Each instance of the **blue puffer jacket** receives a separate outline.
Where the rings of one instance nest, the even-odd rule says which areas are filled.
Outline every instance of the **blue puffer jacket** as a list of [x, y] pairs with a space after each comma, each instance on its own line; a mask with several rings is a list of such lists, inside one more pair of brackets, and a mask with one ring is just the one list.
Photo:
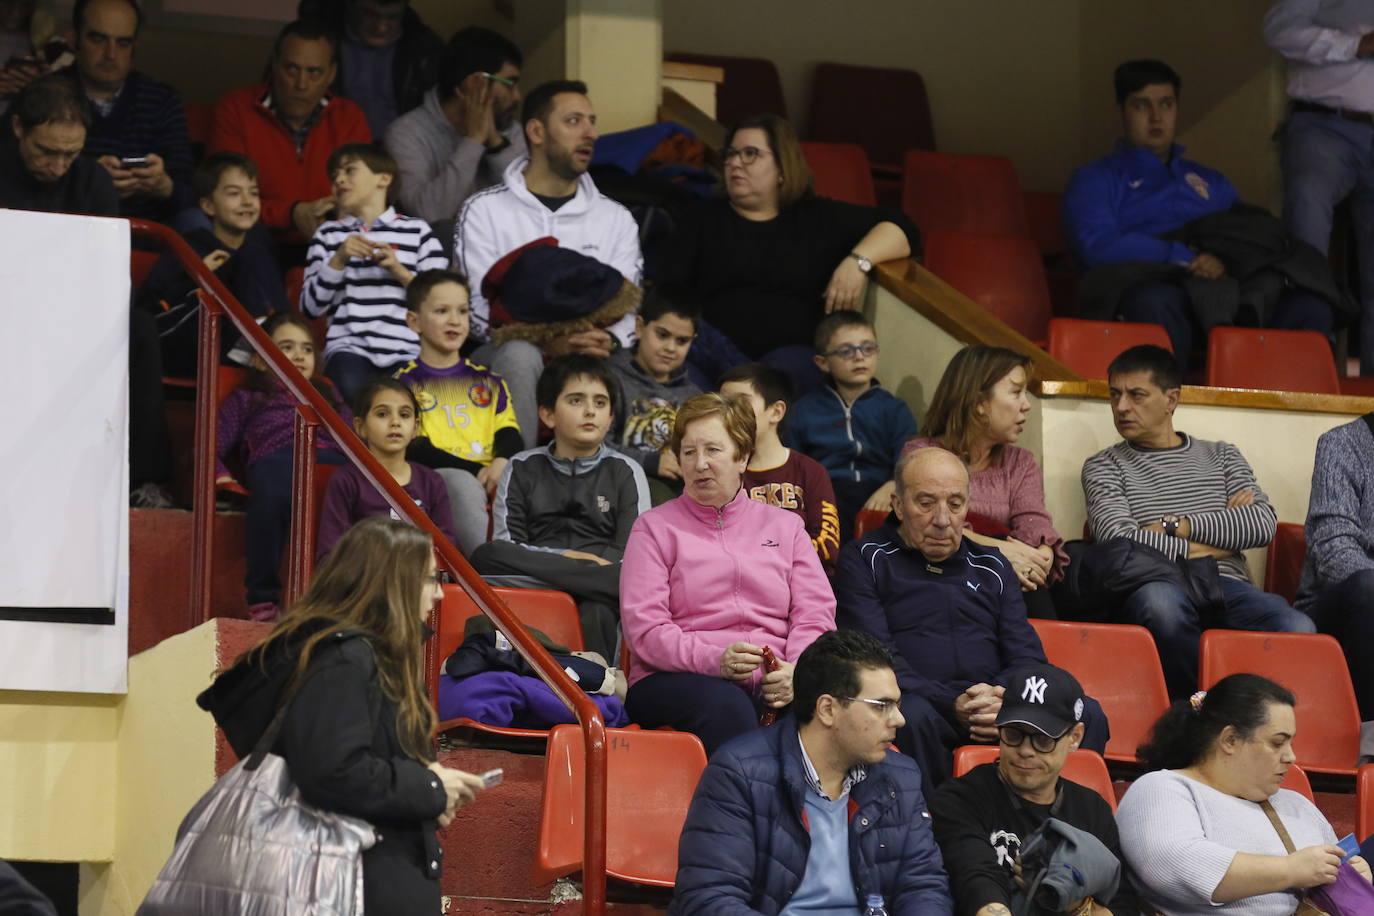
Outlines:
[[[773, 726], [738, 737], [718, 750], [702, 775], [681, 834], [675, 897], [669, 911], [674, 916], [777, 916], [802, 881], [811, 841], [802, 816], [807, 783], [795, 720], [789, 717]], [[859, 901], [870, 893], [882, 893], [890, 916], [937, 916], [953, 912], [947, 880], [922, 794], [920, 772], [910, 759], [891, 751], [884, 762], [869, 766], [867, 777], [852, 788], [849, 805], [850, 868]]]

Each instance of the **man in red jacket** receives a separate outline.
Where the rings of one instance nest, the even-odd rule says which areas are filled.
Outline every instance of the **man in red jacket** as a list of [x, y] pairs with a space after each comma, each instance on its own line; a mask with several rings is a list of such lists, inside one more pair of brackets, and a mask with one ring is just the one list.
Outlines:
[[247, 155], [258, 165], [263, 221], [279, 240], [305, 244], [332, 212], [331, 181], [325, 166], [332, 151], [349, 142], [370, 142], [371, 136], [362, 110], [350, 100], [327, 95], [337, 69], [337, 49], [333, 35], [324, 27], [300, 19], [285, 26], [277, 38], [270, 64], [270, 85], [256, 84], [229, 91], [215, 105], [208, 151], [229, 150]]

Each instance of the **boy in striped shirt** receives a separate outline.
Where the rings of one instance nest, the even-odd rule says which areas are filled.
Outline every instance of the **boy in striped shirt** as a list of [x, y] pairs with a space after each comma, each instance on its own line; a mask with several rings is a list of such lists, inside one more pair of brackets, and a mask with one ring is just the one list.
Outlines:
[[[1082, 479], [1091, 531], [1097, 542], [1127, 536], [1156, 549], [1172, 559], [1215, 557], [1225, 606], [1209, 626], [1280, 632], [1315, 632], [1311, 617], [1292, 608], [1282, 597], [1255, 588], [1242, 550], [1267, 546], [1276, 529], [1276, 513], [1243, 456], [1229, 443], [1197, 439], [1175, 430], [1172, 417], [1179, 401], [1182, 375], [1174, 356], [1163, 348], [1145, 345], [1124, 350], [1107, 368], [1114, 423], [1123, 441], [1092, 456], [1083, 464]], [[1155, 580], [1139, 587], [1113, 612], [1115, 621], [1144, 625], [1154, 635], [1171, 697], [1186, 696], [1196, 690], [1201, 622], [1199, 612], [1182, 587]]]
[[387, 374], [419, 355], [418, 335], [407, 325], [405, 291], [416, 273], [449, 267], [440, 243], [425, 221], [397, 214], [390, 204], [397, 192], [398, 166], [385, 150], [373, 144], [350, 143], [337, 148], [328, 161], [337, 218], [320, 225], [310, 244], [300, 306], [310, 317], [330, 316], [325, 346], [325, 372], [348, 402], [376, 376]]

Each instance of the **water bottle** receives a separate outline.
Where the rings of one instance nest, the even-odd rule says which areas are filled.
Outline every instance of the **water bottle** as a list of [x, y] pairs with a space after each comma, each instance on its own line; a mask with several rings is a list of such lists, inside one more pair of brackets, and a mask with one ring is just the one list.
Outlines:
[[888, 916], [888, 912], [885, 907], [883, 895], [874, 893], [866, 895], [865, 908], [863, 912], [863, 916]]

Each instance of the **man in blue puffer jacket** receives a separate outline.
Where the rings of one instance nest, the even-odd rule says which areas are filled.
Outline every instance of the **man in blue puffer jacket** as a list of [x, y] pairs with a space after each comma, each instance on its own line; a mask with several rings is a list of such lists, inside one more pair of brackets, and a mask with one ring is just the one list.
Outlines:
[[702, 775], [681, 835], [675, 897], [669, 913], [680, 916], [794, 916], [803, 912], [856, 916], [878, 895], [888, 916], [948, 916], [953, 910], [940, 852], [934, 840], [916, 763], [887, 748], [902, 722], [900, 695], [889, 652], [872, 635], [843, 629], [822, 634], [800, 657], [795, 667], [792, 715], [772, 726], [736, 738], [719, 748]]

